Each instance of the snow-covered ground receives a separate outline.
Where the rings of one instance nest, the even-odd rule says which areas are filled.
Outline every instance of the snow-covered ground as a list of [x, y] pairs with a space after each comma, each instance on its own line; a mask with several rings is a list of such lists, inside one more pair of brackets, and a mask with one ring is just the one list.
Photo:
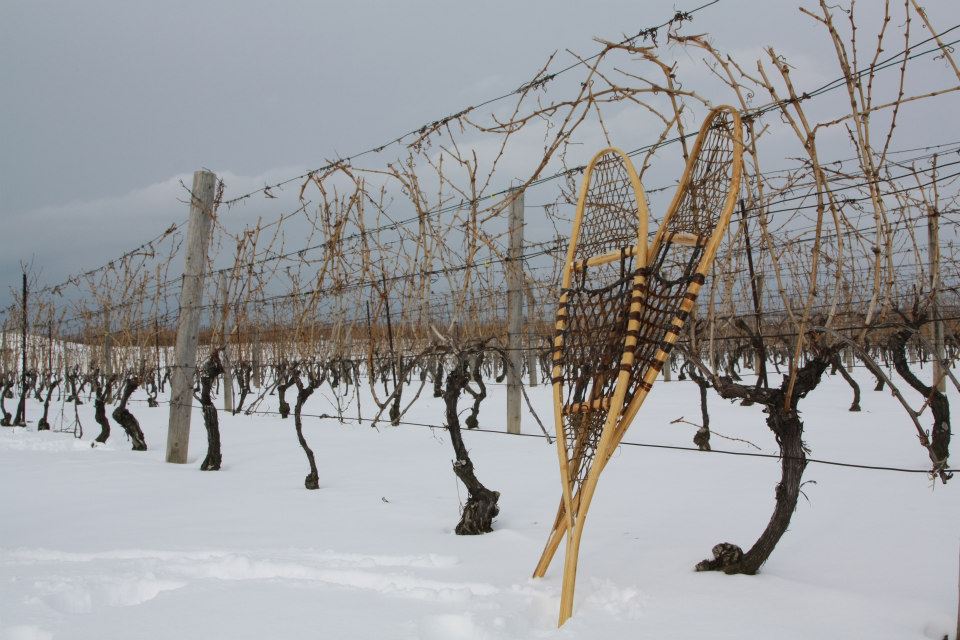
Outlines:
[[[752, 577], [693, 572], [693, 566], [723, 540], [749, 547], [769, 520], [779, 468], [777, 460], [622, 446], [602, 478], [582, 546], [574, 618], [556, 630], [562, 551], [544, 580], [530, 579], [560, 496], [555, 448], [542, 439], [483, 433], [464, 433], [482, 483], [502, 493], [495, 533], [471, 538], [453, 535], [464, 493], [450, 469], [452, 450], [445, 432], [410, 426], [391, 428], [306, 418], [305, 434], [318, 456], [321, 490], [303, 489], [307, 466], [290, 421], [274, 416], [221, 416], [225, 468], [219, 472], [198, 471], [207, 443], [198, 411], [194, 416], [189, 465], [163, 463], [167, 408], [133, 404], [151, 450], [133, 453], [118, 427], [106, 446], [90, 447], [97, 431], [91, 403], [81, 407], [85, 437], [35, 432], [38, 403], [30, 403], [30, 429], [0, 428], [0, 639], [81, 638], [424, 638], [428, 639], [633, 638], [804, 638], [939, 639], [956, 627], [960, 497], [957, 486], [932, 484], [928, 476], [809, 465], [803, 500], [790, 528], [761, 574]], [[924, 469], [928, 461], [907, 418], [888, 394], [872, 392], [872, 380], [864, 374], [864, 412], [848, 413], [849, 389], [837, 375], [801, 404], [813, 457]], [[626, 438], [634, 442], [689, 445], [694, 427], [669, 422], [681, 416], [699, 422], [697, 388], [688, 382], [659, 383]], [[776, 448], [759, 409], [729, 405], [710, 396], [714, 431], [751, 440], [770, 453]], [[483, 425], [503, 425], [503, 386], [492, 386], [480, 418]], [[415, 422], [441, 422], [440, 402], [425, 395], [405, 419]], [[552, 420], [547, 387], [531, 392], [543, 418]], [[714, 448], [743, 451], [751, 447], [714, 436]], [[330, 410], [319, 394], [306, 405], [311, 414]], [[531, 420], [524, 432], [539, 432]]]

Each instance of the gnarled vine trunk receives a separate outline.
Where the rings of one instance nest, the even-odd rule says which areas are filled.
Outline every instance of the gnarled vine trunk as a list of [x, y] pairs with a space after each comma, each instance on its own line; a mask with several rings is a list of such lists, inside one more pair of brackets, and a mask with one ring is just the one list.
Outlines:
[[303, 434], [302, 423], [302, 409], [305, 403], [322, 381], [308, 374], [308, 382], [305, 386], [297, 373], [294, 378], [298, 391], [294, 411], [294, 418], [297, 437], [300, 445], [304, 451], [309, 463], [310, 473], [305, 477], [304, 484], [306, 489], [315, 490], [319, 488], [319, 481], [318, 472], [313, 451], [309, 446]]
[[48, 420], [49, 408], [53, 394], [60, 384], [60, 380], [56, 378], [52, 378], [49, 382], [44, 400], [42, 417], [40, 419], [37, 426], [38, 430], [50, 430], [50, 425]]
[[711, 451], [710, 440], [710, 419], [707, 402], [707, 391], [711, 386], [705, 377], [699, 375], [693, 366], [688, 364], [686, 368], [691, 380], [698, 386], [699, 392], [702, 423], [698, 430], [693, 437], [694, 444], [702, 451]]
[[119, 404], [114, 410], [112, 414], [113, 419], [122, 427], [132, 443], [132, 450], [137, 451], [146, 451], [147, 447], [144, 435], [137, 420], [127, 407], [127, 402], [134, 391], [139, 387], [140, 379], [136, 376], [130, 376], [125, 380], [121, 395]]
[[317, 462], [313, 455], [313, 451], [303, 435], [303, 406], [316, 389], [326, 380], [326, 373], [317, 374], [312, 371], [307, 371], [307, 383], [303, 384], [299, 371], [294, 371], [293, 376], [293, 381], [297, 386], [297, 401], [293, 408], [293, 424], [297, 432], [297, 440], [307, 458], [307, 462], [310, 466], [310, 472], [303, 480], [303, 486], [311, 490], [320, 488], [320, 474], [317, 468]]
[[95, 420], [101, 428], [100, 434], [95, 438], [95, 442], [103, 444], [106, 443], [110, 435], [111, 429], [106, 413], [106, 398], [113, 383], [113, 378], [107, 378], [105, 386], [101, 381], [99, 371], [95, 371], [93, 375], [94, 406], [95, 410]]
[[482, 402], [487, 396], [487, 391], [482, 376], [482, 369], [484, 361], [484, 356], [482, 352], [476, 356], [472, 369], [472, 380], [477, 387], [477, 391], [473, 391], [468, 384], [466, 387], [467, 392], [472, 396], [473, 400], [469, 414], [466, 419], [465, 424], [468, 429], [475, 429], [479, 427], [478, 414]]
[[912, 388], [924, 396], [933, 417], [933, 425], [928, 442], [923, 443], [934, 466], [944, 482], [952, 476], [946, 470], [948, 461], [951, 432], [949, 402], [947, 396], [934, 386], [929, 386], [920, 381], [910, 369], [906, 354], [907, 343], [914, 332], [909, 329], [903, 329], [891, 335], [887, 342], [892, 357], [894, 369]]
[[222, 462], [221, 442], [217, 412], [212, 399], [212, 387], [218, 376], [222, 375], [223, 369], [218, 350], [214, 349], [200, 371], [200, 400], [202, 413], [208, 439], [208, 448], [206, 456], [201, 465], [202, 471], [220, 470]]
[[744, 554], [737, 545], [729, 543], [718, 544], [712, 549], [714, 557], [696, 564], [696, 571], [720, 570], [728, 574], [755, 574], [766, 561], [788, 528], [799, 499], [803, 473], [806, 466], [806, 448], [803, 442], [803, 424], [799, 417], [798, 402], [818, 385], [833, 356], [833, 352], [814, 355], [796, 371], [797, 378], [789, 404], [785, 403], [789, 379], [785, 378], [780, 388], [763, 389], [736, 384], [724, 379], [717, 379], [714, 386], [723, 398], [748, 398], [764, 406], [767, 426], [773, 431], [780, 449], [781, 461], [781, 478], [775, 489], [775, 509], [766, 527], [752, 547]]
[[13, 385], [12, 381], [8, 379], [4, 383], [2, 389], [0, 392], [0, 426], [11, 426], [13, 417], [7, 410], [5, 404], [5, 400], [11, 398], [12, 394], [11, 390]]
[[279, 406], [279, 412], [282, 419], [288, 419], [290, 411], [290, 406], [286, 399], [286, 392], [289, 387], [293, 386], [296, 375], [290, 375], [287, 371], [285, 366], [278, 373], [278, 381], [276, 386]]
[[458, 353], [452, 370], [448, 373], [443, 397], [445, 405], [446, 426], [449, 433], [456, 457], [453, 463], [453, 471], [468, 490], [468, 499], [463, 508], [460, 521], [455, 528], [455, 533], [459, 535], [475, 535], [492, 532], [492, 522], [499, 512], [498, 502], [499, 492], [489, 490], [477, 479], [472, 461], [462, 439], [457, 406], [460, 395], [467, 387], [470, 379], [469, 364], [469, 355], [465, 353]]
[[252, 366], [246, 363], [240, 363], [234, 370], [234, 375], [237, 380], [240, 391], [239, 399], [233, 411], [233, 416], [241, 412], [247, 397], [251, 391]]
[[158, 388], [156, 381], [150, 380], [145, 386], [148, 395], [147, 399], [148, 407], [153, 408], [159, 407], [159, 404], [157, 400]]
[[851, 388], [853, 392], [853, 399], [849, 411], [854, 412], [861, 412], [860, 401], [861, 394], [859, 385], [846, 369], [841, 360], [839, 354], [834, 356], [831, 364], [834, 369], [839, 372], [844, 379]]

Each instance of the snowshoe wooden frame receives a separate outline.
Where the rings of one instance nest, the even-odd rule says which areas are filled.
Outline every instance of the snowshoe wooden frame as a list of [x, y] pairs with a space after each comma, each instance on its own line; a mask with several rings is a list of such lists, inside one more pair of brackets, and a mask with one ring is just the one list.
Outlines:
[[[572, 614], [579, 548], [587, 514], [599, 477], [648, 394], [676, 342], [714, 260], [720, 242], [728, 226], [738, 196], [743, 168], [742, 123], [738, 112], [733, 107], [723, 106], [711, 110], [701, 127], [678, 186], [664, 219], [649, 247], [646, 242], [649, 214], [642, 185], [627, 155], [612, 147], [598, 152], [585, 169], [563, 272], [555, 329], [553, 380], [556, 439], [563, 495], [553, 527], [533, 575], [542, 578], [566, 533], [566, 548], [558, 626], [562, 626]], [[626, 325], [620, 334], [600, 331], [601, 339], [623, 336], [615, 387], [610, 395], [610, 371], [590, 374], [591, 380], [564, 380], [565, 335], [573, 319], [568, 308], [573, 280], [580, 273], [584, 282], [590, 268], [619, 261], [623, 266], [629, 258], [633, 261], [632, 287], [619, 303], [628, 310], [616, 317]], [[636, 198], [636, 244], [576, 261], [592, 178], [598, 164], [620, 157]], [[671, 280], [664, 278], [665, 261], [678, 246], [691, 255], [681, 279]], [[594, 433], [602, 415], [602, 430], [592, 453], [570, 423], [592, 419]], [[586, 401], [565, 404], [564, 397], [575, 383], [581, 396], [591, 387]], [[656, 291], [659, 282], [675, 287], [670, 304], [661, 304], [667, 295]], [[591, 388], [603, 385], [606, 393], [600, 397]], [[581, 329], [591, 319], [579, 318]]]

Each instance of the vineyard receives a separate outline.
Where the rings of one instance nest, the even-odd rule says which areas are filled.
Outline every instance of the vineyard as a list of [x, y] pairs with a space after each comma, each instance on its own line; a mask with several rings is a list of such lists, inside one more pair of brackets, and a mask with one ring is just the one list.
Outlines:
[[[351, 458], [368, 480], [397, 455], [418, 456], [422, 446], [444, 467], [458, 505], [418, 504], [417, 519], [443, 522], [457, 535], [497, 534], [502, 521], [531, 530], [532, 549], [546, 538], [559, 494], [553, 481], [502, 487], [503, 468], [529, 464], [539, 477], [557, 473], [535, 458], [558, 438], [551, 395], [563, 363], [561, 281], [588, 161], [600, 148], [615, 147], [632, 163], [647, 199], [650, 244], [684, 185], [700, 124], [718, 105], [728, 105], [742, 131], [743, 171], [732, 214], [688, 316], [650, 393], [652, 408], [642, 409], [609, 474], [650, 479], [637, 460], [663, 473], [686, 474], [691, 467], [750, 475], [750, 456], [777, 467], [765, 484], [744, 494], [759, 505], [755, 521], [735, 527], [743, 547], [723, 540], [725, 528], [702, 523], [713, 541], [678, 564], [691, 571], [727, 574], [761, 575], [802, 524], [809, 468], [822, 462], [837, 468], [823, 473], [882, 474], [884, 487], [913, 482], [952, 493], [950, 404], [960, 392], [954, 365], [960, 357], [960, 140], [948, 117], [960, 106], [959, 25], [934, 24], [918, 2], [882, 3], [882, 20], [822, 2], [809, 4], [796, 19], [815, 23], [836, 61], [818, 83], [771, 45], [757, 60], [720, 48], [708, 34], [710, 12], [723, 10], [716, 0], [616, 40], [597, 39], [594, 51], [550, 55], [536, 74], [514, 90], [435, 119], [363, 151], [325, 159], [314, 170], [237, 194], [212, 171], [200, 170], [182, 188], [183, 219], [134, 248], [52, 283], [42, 280], [40, 264], [25, 264], [0, 319], [0, 424], [72, 435], [87, 448], [129, 447], [147, 457], [136, 471], [176, 462], [247, 482], [261, 451], [299, 469], [293, 480], [287, 466], [271, 492], [294, 488], [311, 498], [282, 496], [300, 527], [307, 509], [340, 521], [349, 502], [341, 494], [324, 505], [325, 486], [343, 485]], [[553, 631], [556, 587], [523, 629], [430, 628], [438, 637], [537, 637]], [[903, 438], [875, 435], [862, 425], [824, 458], [811, 453], [852, 413], [876, 412]], [[537, 550], [521, 558], [497, 535], [476, 550], [509, 556], [518, 581], [535, 570]], [[586, 622], [573, 620], [575, 637], [590, 637], [589, 621], [603, 619], [602, 586], [583, 591]], [[613, 229], [602, 240], [622, 255], [605, 267], [625, 281], [629, 264], [623, 233]], [[388, 481], [413, 502], [438, 471]], [[925, 504], [911, 517], [952, 521], [942, 505]], [[630, 553], [616, 544], [602, 553], [610, 571]], [[871, 481], [858, 478], [840, 497], [855, 502]], [[955, 549], [937, 565], [955, 583]], [[255, 202], [274, 213], [238, 224]], [[355, 427], [347, 447], [325, 427]], [[685, 266], [657, 263], [647, 273], [664, 277]], [[665, 506], [642, 497], [645, 521]], [[922, 540], [896, 552], [925, 556]], [[627, 197], [612, 187], [598, 197], [619, 202]], [[443, 540], [444, 554], [455, 554], [455, 538]], [[206, 450], [191, 439], [203, 425]], [[945, 637], [939, 626], [914, 637]], [[642, 572], [658, 561], [645, 551]], [[754, 444], [772, 435], [774, 450]], [[377, 527], [365, 514], [357, 527]]]

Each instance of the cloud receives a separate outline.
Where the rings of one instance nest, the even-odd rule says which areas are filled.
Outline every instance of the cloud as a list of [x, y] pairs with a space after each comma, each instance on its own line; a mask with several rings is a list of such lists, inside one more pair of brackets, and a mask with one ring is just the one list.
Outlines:
[[[192, 185], [192, 174], [184, 173], [121, 194], [84, 201], [78, 201], [5, 214], [4, 231], [0, 239], [0, 283], [16, 283], [21, 261], [33, 264], [40, 271], [41, 284], [55, 284], [73, 274], [99, 266], [160, 234], [173, 223], [185, 221], [189, 214], [188, 194], [184, 187]], [[293, 183], [284, 189], [273, 189], [278, 198], [269, 200], [259, 193], [244, 204], [221, 211], [231, 228], [239, 229], [247, 222], [295, 208], [300, 183]], [[307, 171], [301, 167], [278, 167], [254, 176], [245, 176], [228, 171], [214, 171], [228, 186], [226, 197], [234, 197]], [[6, 291], [5, 287], [0, 297], [0, 304], [5, 304]]]

